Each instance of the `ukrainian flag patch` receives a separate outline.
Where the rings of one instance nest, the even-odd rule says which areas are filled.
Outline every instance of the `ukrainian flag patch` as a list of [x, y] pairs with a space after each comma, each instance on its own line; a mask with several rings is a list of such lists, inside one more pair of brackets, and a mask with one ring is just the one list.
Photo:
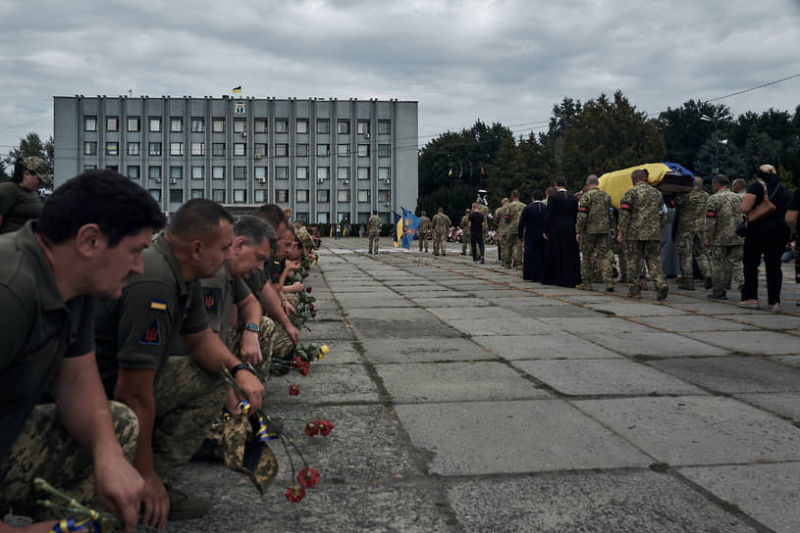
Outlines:
[[167, 310], [167, 301], [162, 299], [155, 299], [155, 298], [151, 300], [150, 307], [152, 309], [159, 310], [163, 310], [163, 311]]

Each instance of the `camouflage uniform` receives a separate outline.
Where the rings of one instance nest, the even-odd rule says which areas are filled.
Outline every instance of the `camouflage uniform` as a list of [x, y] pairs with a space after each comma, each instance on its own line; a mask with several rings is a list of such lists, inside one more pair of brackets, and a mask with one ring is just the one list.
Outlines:
[[444, 256], [446, 252], [446, 239], [447, 233], [452, 223], [450, 218], [445, 213], [437, 213], [433, 219], [433, 227], [434, 255], [437, 256], [440, 254]]
[[[576, 234], [580, 235], [581, 270], [582, 276], [582, 288], [591, 288], [591, 274], [596, 270], [600, 270], [607, 289], [613, 289], [612, 262], [609, 234], [611, 227], [611, 199], [609, 195], [597, 187], [590, 189], [580, 197], [576, 225]], [[598, 265], [596, 269], [592, 265]]]
[[471, 231], [469, 223], [469, 215], [464, 215], [461, 220], [460, 225], [463, 231], [462, 238], [462, 250], [461, 255], [466, 255], [469, 245]]
[[431, 227], [431, 220], [426, 216], [424, 215], [420, 217], [420, 222], [418, 227], [419, 243], [419, 250], [423, 252], [423, 242], [424, 244], [424, 251], [428, 253], [428, 242], [429, 234]]
[[624, 235], [626, 247], [627, 271], [630, 297], [640, 298], [639, 269], [640, 261], [643, 259], [657, 288], [659, 300], [666, 298], [668, 287], [660, 263], [660, 233], [666, 223], [667, 213], [661, 194], [658, 190], [644, 182], [640, 182], [626, 192], [620, 204], [619, 229]]
[[506, 205], [503, 209], [502, 217], [506, 222], [500, 235], [501, 251], [502, 262], [505, 268], [515, 268], [520, 269], [522, 262], [522, 246], [519, 242], [518, 235], [518, 227], [521, 214], [525, 207], [523, 203], [518, 200], [514, 200]]
[[721, 296], [730, 288], [732, 278], [741, 268], [744, 240], [735, 233], [736, 228], [741, 218], [739, 211], [742, 201], [741, 196], [727, 189], [723, 189], [709, 197], [707, 207], [705, 223], [705, 232], [711, 246], [713, 262], [712, 274], [714, 295]]
[[369, 219], [367, 225], [369, 240], [369, 254], [377, 254], [378, 252], [380, 233], [382, 226], [382, 220], [376, 215], [372, 215]]
[[704, 220], [709, 196], [707, 192], [701, 189], [694, 189], [688, 192], [677, 194], [670, 202], [670, 206], [678, 209], [678, 219], [676, 248], [680, 259], [682, 280], [681, 287], [692, 291], [694, 274], [692, 259], [696, 260], [703, 276], [707, 280], [711, 280], [711, 271], [707, 250], [705, 246], [705, 234]]
[[504, 210], [506, 206], [498, 207], [493, 214], [497, 224], [496, 235], [496, 239], [498, 255], [498, 261], [502, 261], [502, 244], [501, 235], [504, 230], [507, 221], [504, 216], [505, 212]]

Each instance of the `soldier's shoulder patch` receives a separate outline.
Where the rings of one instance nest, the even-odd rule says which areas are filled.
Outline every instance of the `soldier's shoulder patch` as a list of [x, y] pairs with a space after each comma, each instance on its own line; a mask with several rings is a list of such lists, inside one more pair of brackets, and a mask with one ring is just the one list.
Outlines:
[[221, 297], [221, 289], [208, 287], [203, 289], [203, 298], [204, 306], [207, 312], [213, 312], [215, 313], [219, 311], [219, 301]]
[[138, 343], [144, 345], [161, 345], [160, 323], [158, 318], [155, 317], [143, 333], [141, 337], [139, 338]]
[[620, 209], [625, 210], [631, 210], [631, 206], [629, 203], [625, 202], [624, 202], [620, 204]]
[[163, 299], [154, 298], [151, 300], [150, 307], [151, 309], [167, 311], [167, 301]]

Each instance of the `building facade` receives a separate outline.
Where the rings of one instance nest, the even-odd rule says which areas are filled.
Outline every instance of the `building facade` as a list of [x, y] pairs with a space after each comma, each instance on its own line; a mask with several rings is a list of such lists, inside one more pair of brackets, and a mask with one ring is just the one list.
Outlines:
[[88, 168], [112, 168], [136, 181], [158, 201], [165, 213], [172, 214], [188, 199], [202, 197], [213, 199], [241, 213], [258, 205], [269, 202], [294, 209], [294, 218], [314, 223], [328, 223], [337, 221], [366, 222], [374, 208], [387, 223], [400, 208], [415, 209], [418, 190], [417, 155], [417, 102], [392, 100], [278, 99], [191, 97], [54, 97], [55, 187]]

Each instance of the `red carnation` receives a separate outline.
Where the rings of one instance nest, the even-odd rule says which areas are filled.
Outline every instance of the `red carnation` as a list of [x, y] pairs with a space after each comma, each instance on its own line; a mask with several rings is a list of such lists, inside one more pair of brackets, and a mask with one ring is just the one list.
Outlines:
[[323, 421], [318, 421], [320, 428], [320, 434], [325, 437], [327, 437], [335, 427], [328, 419]]
[[310, 368], [310, 364], [306, 362], [302, 362], [298, 368], [298, 372], [299, 371], [301, 375], [306, 376], [309, 374]]
[[314, 311], [314, 307], [313, 303], [309, 303], [308, 306], [311, 311]]
[[301, 486], [307, 488], [315, 488], [319, 482], [321, 477], [319, 471], [313, 468], [307, 466], [298, 473], [297, 478], [298, 481]]
[[311, 313], [311, 317], [314, 318], [316, 317], [316, 312], [312, 311]]
[[300, 389], [298, 385], [294, 384], [291, 384], [289, 388], [289, 395], [295, 396], [300, 394]]
[[305, 489], [297, 486], [293, 486], [285, 491], [285, 497], [291, 502], [296, 503], [301, 501], [305, 497], [306, 493]]
[[306, 290], [307, 293], [311, 293], [312, 291], [312, 287], [307, 287]]
[[316, 420], [311, 422], [307, 423], [305, 430], [306, 434], [310, 437], [314, 436], [319, 432], [320, 428]]
[[299, 369], [303, 363], [302, 359], [298, 356], [296, 356], [292, 359], [291, 364], [291, 368]]
[[303, 271], [302, 278], [304, 279], [308, 277], [308, 274], [304, 272]]

